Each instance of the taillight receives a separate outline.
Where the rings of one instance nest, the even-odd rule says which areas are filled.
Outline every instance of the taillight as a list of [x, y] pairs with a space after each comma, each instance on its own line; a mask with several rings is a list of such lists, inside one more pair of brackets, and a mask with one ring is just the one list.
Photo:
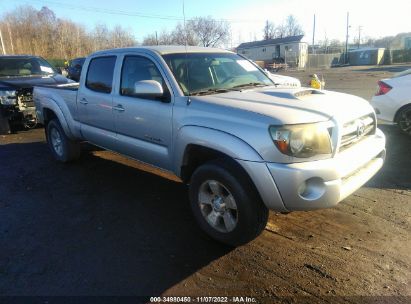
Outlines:
[[383, 95], [389, 92], [392, 88], [391, 86], [381, 81], [378, 81], [378, 86], [379, 86], [378, 90], [376, 94], [376, 96]]

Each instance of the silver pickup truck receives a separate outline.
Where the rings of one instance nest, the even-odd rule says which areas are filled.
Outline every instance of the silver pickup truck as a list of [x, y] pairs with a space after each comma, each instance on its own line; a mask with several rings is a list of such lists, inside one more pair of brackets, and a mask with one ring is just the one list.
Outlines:
[[193, 213], [200, 227], [212, 238], [234, 246], [246, 243], [260, 234], [267, 222], [269, 210], [285, 212], [333, 207], [364, 184], [382, 167], [385, 156], [385, 137], [376, 125], [375, 113], [366, 100], [346, 94], [302, 88], [280, 90], [261, 69], [246, 59], [234, 53], [217, 49], [192, 47], [166, 47], [158, 46], [107, 50], [94, 53], [86, 59], [79, 83], [35, 88], [34, 97], [38, 119], [44, 124], [48, 144], [52, 153], [57, 160], [64, 162], [75, 160], [80, 154], [79, 142], [85, 141], [173, 173], [189, 186], [189, 196]]

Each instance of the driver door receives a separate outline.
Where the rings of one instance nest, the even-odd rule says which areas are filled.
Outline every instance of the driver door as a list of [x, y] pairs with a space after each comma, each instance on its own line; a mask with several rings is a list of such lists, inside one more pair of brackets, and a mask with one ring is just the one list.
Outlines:
[[[114, 120], [120, 152], [147, 163], [166, 169], [171, 170], [171, 156], [172, 126], [172, 104], [171, 95], [163, 76], [158, 67], [150, 58], [143, 56], [130, 55], [124, 56], [123, 60], [121, 73], [120, 86], [113, 99]], [[153, 80], [157, 81], [162, 85], [164, 92], [164, 96], [160, 98], [156, 98], [145, 96], [139, 96], [134, 93], [134, 89], [135, 83], [144, 80]]]

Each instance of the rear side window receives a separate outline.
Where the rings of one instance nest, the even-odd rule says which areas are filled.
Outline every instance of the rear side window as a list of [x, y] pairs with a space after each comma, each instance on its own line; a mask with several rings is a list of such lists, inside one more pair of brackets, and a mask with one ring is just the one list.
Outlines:
[[108, 57], [100, 57], [92, 59], [90, 62], [88, 69], [86, 81], [86, 87], [94, 91], [105, 93], [110, 93], [112, 89], [112, 86], [114, 70], [116, 59], [115, 55]]

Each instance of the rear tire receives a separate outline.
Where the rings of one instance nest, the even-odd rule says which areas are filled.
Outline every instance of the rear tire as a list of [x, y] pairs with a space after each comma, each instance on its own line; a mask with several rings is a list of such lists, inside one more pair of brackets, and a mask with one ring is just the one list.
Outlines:
[[46, 129], [46, 136], [48, 145], [55, 159], [63, 163], [73, 161], [80, 157], [80, 145], [79, 143], [68, 138], [65, 133], [58, 120], [54, 119], [47, 124]]
[[192, 175], [189, 191], [191, 205], [194, 216], [202, 230], [213, 239], [231, 246], [238, 246], [246, 243], [254, 239], [262, 232], [266, 225], [268, 220], [268, 210], [262, 202], [250, 179], [239, 167], [239, 165], [232, 160], [213, 160], [199, 167]]
[[0, 135], [10, 134], [11, 132], [10, 124], [8, 118], [2, 113], [3, 109], [2, 110], [0, 105]]
[[400, 110], [400, 111], [397, 115], [397, 121], [396, 121], [399, 128], [404, 134], [411, 135], [411, 105], [409, 105]]

